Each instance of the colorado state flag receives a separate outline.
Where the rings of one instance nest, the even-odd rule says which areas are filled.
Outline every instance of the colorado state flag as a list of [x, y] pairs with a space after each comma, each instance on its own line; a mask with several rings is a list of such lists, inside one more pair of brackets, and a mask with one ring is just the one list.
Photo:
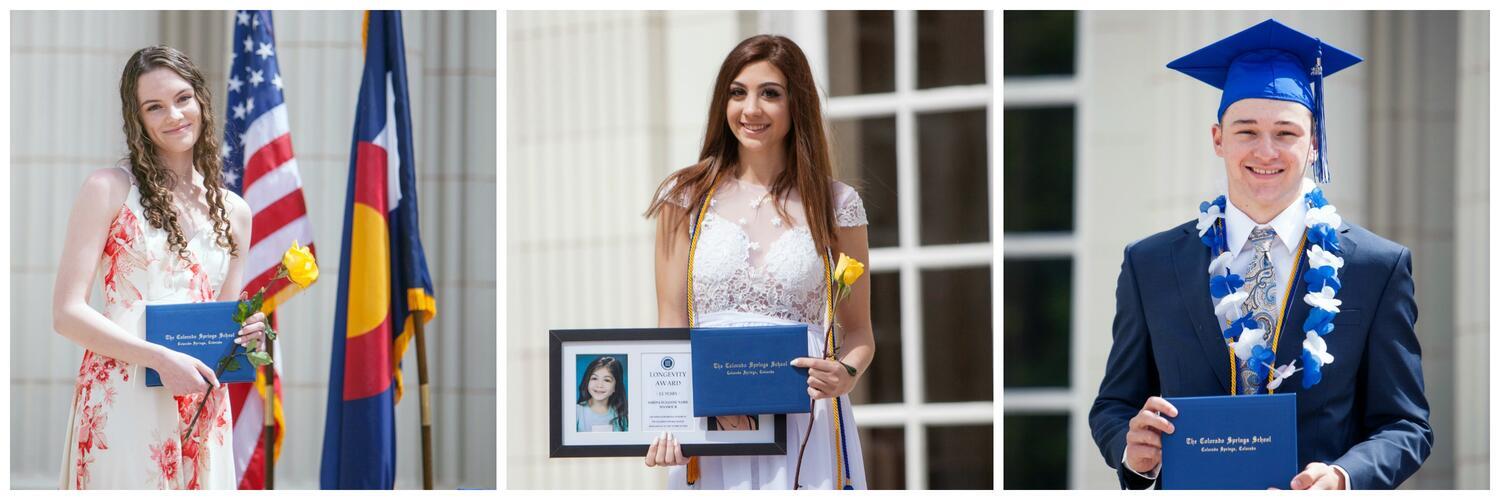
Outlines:
[[358, 100], [344, 220], [321, 475], [322, 489], [390, 489], [394, 487], [396, 430], [394, 424], [394, 406], [402, 395], [401, 359], [414, 332], [414, 321], [428, 322], [436, 312], [433, 288], [419, 236], [416, 184], [401, 18], [400, 12], [369, 11], [365, 20], [365, 62]]

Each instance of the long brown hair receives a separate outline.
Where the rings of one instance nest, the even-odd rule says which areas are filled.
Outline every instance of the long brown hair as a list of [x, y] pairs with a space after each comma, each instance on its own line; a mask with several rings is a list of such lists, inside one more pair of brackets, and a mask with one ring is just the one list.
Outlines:
[[[673, 173], [657, 189], [658, 194], [671, 187], [664, 195], [654, 198], [644, 215], [650, 217], [661, 214], [663, 204], [686, 198], [694, 204], [701, 202], [715, 180], [733, 171], [738, 165], [739, 142], [728, 126], [726, 113], [731, 83], [745, 66], [762, 61], [770, 62], [786, 77], [790, 108], [791, 124], [787, 137], [786, 167], [769, 186], [779, 215], [786, 219], [785, 200], [794, 188], [801, 194], [810, 231], [819, 248], [828, 248], [836, 239], [831, 195], [832, 167], [819, 97], [809, 64], [802, 50], [789, 38], [773, 35], [757, 35], [740, 42], [723, 61], [715, 83], [698, 163]], [[688, 211], [671, 210], [665, 213], [670, 228], [677, 231], [687, 220]]]
[[122, 73], [120, 87], [124, 134], [129, 151], [126, 159], [137, 182], [145, 217], [152, 226], [167, 232], [169, 246], [183, 259], [189, 259], [186, 239], [179, 224], [177, 212], [172, 208], [173, 196], [170, 188], [178, 179], [162, 164], [156, 145], [152, 143], [145, 129], [137, 93], [140, 76], [160, 68], [166, 68], [190, 83], [200, 111], [200, 133], [193, 147], [193, 166], [203, 177], [210, 217], [216, 236], [216, 244], [229, 250], [232, 256], [236, 254], [234, 237], [227, 217], [221, 175], [220, 144], [214, 120], [211, 93], [202, 74], [185, 54], [171, 47], [159, 45], [140, 49], [129, 58]]

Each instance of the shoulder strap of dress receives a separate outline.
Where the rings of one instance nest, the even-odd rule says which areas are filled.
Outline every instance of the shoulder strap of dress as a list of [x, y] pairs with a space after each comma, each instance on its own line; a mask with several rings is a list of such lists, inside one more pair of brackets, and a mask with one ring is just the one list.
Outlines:
[[124, 205], [129, 210], [136, 212], [138, 217], [143, 210], [140, 200], [139, 186], [136, 178], [128, 163], [121, 162], [114, 165], [118, 168], [124, 171], [129, 179], [130, 185]]
[[131, 184], [134, 185], [135, 183], [135, 178], [133, 173], [129, 165], [123, 162], [115, 164], [115, 166], [125, 172], [129, 177]]

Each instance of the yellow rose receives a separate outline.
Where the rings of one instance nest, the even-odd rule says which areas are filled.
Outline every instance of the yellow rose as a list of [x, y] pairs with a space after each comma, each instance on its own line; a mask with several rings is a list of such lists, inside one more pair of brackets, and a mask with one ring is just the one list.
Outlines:
[[846, 255], [841, 253], [836, 267], [834, 273], [834, 278], [846, 286], [852, 286], [864, 272], [864, 264]]
[[319, 275], [318, 267], [315, 258], [308, 247], [301, 247], [295, 239], [293, 245], [283, 254], [282, 264], [285, 268], [289, 279], [300, 287], [305, 288], [314, 283]]

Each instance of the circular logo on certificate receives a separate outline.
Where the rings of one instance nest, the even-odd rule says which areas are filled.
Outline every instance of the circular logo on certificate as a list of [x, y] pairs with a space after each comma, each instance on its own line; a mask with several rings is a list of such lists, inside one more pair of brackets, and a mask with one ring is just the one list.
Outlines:
[[665, 370], [671, 370], [675, 365], [675, 361], [671, 356], [667, 356], [662, 358], [661, 363], [661, 368]]

